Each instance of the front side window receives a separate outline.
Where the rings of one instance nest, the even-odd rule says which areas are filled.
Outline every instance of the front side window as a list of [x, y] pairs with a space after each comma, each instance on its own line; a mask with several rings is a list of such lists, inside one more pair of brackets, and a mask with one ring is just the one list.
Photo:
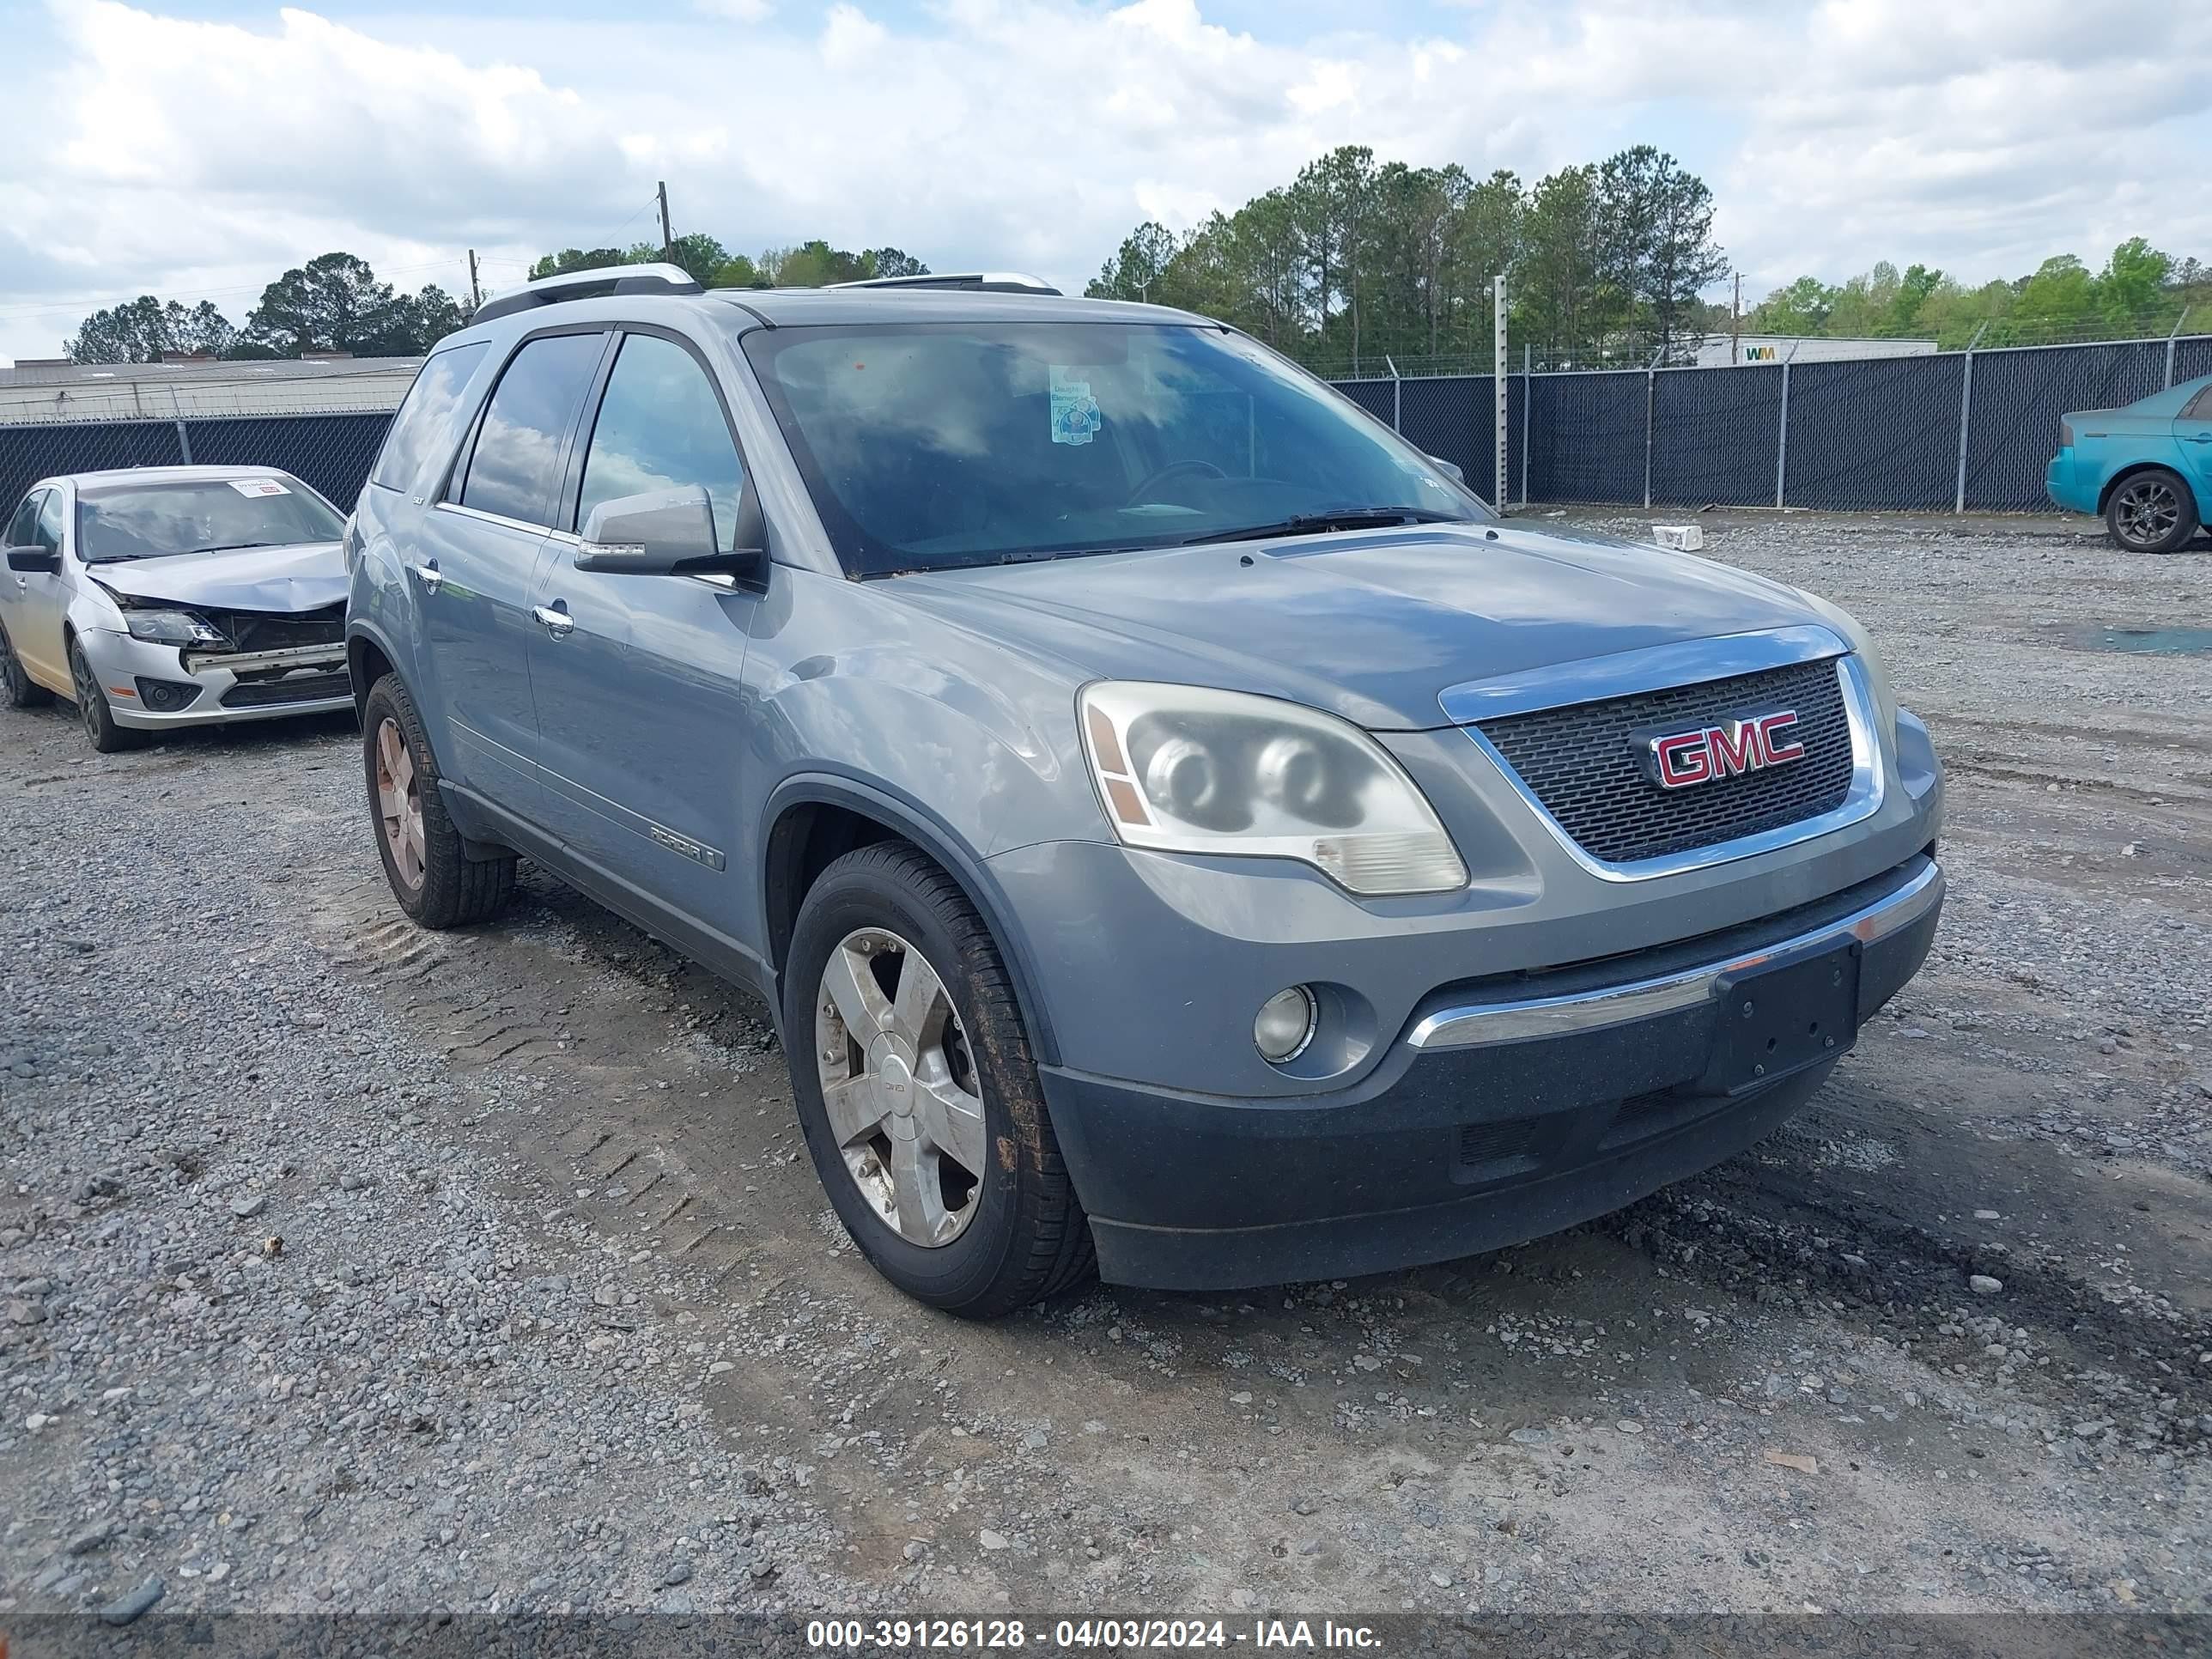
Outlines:
[[5, 535], [5, 544], [9, 546], [33, 546], [40, 502], [47, 492], [34, 489], [24, 498], [9, 520]]
[[[337, 541], [343, 532], [343, 518], [326, 501], [287, 475], [269, 475], [254, 477], [80, 488], [77, 507], [77, 556], [90, 564], [186, 554]], [[54, 491], [41, 520], [51, 514], [57, 545], [61, 526], [61, 492]]]
[[386, 489], [404, 490], [411, 484], [439, 442], [450, 431], [471, 376], [489, 347], [482, 342], [455, 348], [430, 357], [419, 373], [396, 414], [370, 481]]
[[603, 333], [548, 336], [526, 342], [507, 365], [485, 411], [458, 498], [462, 506], [532, 525], [550, 526], [563, 444], [597, 367], [605, 341]]
[[607, 500], [696, 485], [705, 488], [712, 503], [716, 543], [723, 552], [733, 551], [744, 471], [726, 416], [704, 369], [684, 348], [658, 337], [632, 334], [624, 339], [599, 406], [584, 465], [575, 528], [582, 529], [594, 507]]
[[33, 538], [36, 545], [49, 552], [59, 552], [63, 540], [64, 515], [64, 498], [61, 489], [49, 489], [40, 508]]
[[781, 327], [747, 333], [742, 341], [847, 570], [866, 574], [1199, 542], [1344, 511], [1416, 520], [1482, 519], [1483, 507], [1417, 452], [1325, 388], [1241, 336], [1200, 325], [1039, 322]]

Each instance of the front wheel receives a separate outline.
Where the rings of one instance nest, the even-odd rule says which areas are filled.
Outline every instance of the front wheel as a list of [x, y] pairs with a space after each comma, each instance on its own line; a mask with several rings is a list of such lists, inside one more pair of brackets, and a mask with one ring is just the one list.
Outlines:
[[124, 727], [115, 721], [106, 694], [85, 656], [80, 641], [71, 641], [69, 653], [72, 685], [78, 712], [94, 750], [102, 753], [112, 753], [141, 747], [148, 739], [148, 734], [138, 729]]
[[2132, 552], [2162, 554], [2178, 550], [2190, 539], [2199, 525], [2194, 495], [2179, 475], [2162, 468], [2149, 468], [2126, 477], [2113, 491], [2106, 504], [2106, 517], [2109, 535], [2117, 546]]
[[848, 1235], [878, 1272], [910, 1297], [964, 1317], [994, 1318], [1066, 1287], [1088, 1273], [1093, 1259], [1090, 1231], [1053, 1135], [1023, 1024], [997, 947], [968, 898], [936, 864], [906, 842], [865, 846], [831, 863], [808, 892], [796, 923], [785, 977], [785, 1025], [799, 1117], [817, 1171]]

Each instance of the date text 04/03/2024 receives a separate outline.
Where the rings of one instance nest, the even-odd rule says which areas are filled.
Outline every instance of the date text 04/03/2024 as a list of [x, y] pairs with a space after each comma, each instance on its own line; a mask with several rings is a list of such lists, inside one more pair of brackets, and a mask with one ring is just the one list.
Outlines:
[[999, 1619], [934, 1618], [914, 1620], [829, 1619], [810, 1621], [805, 1632], [809, 1646], [825, 1650], [999, 1651], [1032, 1647], [1077, 1650], [1217, 1649], [1380, 1650], [1382, 1636], [1370, 1626], [1321, 1620], [1261, 1620], [1241, 1628], [1219, 1619], [1065, 1618], [1051, 1621]]

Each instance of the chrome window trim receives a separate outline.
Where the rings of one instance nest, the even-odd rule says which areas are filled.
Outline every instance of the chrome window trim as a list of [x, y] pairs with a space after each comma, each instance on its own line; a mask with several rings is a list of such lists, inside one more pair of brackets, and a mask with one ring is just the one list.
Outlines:
[[[1578, 866], [1600, 879], [1622, 884], [1677, 875], [1771, 852], [1860, 823], [1881, 809], [1887, 785], [1874, 696], [1860, 662], [1828, 629], [1810, 626], [1673, 645], [1456, 688], [1443, 693], [1462, 709], [1490, 702], [1479, 717], [1490, 719], [1721, 679], [1811, 661], [1836, 660], [1852, 752], [1852, 775], [1843, 803], [1826, 812], [1744, 837], [1647, 859], [1617, 862], [1595, 858], [1577, 842], [1477, 726], [1463, 725], [1464, 734], [1494, 763], [1503, 779]], [[1632, 658], [1635, 666], [1607, 666]]]
[[1452, 1048], [1583, 1032], [1698, 1005], [1717, 996], [1723, 981], [1781, 957], [1855, 940], [1873, 945], [1918, 921], [1941, 902], [1946, 887], [1942, 869], [1931, 860], [1927, 867], [1904, 885], [1869, 906], [1784, 940], [1678, 973], [1564, 995], [1478, 1003], [1442, 1009], [1417, 1021], [1404, 1041], [1416, 1049]]
[[574, 533], [465, 506], [455, 501], [441, 500], [432, 505], [432, 510], [454, 514], [482, 522], [545, 538], [570, 545], [580, 545], [580, 538]]

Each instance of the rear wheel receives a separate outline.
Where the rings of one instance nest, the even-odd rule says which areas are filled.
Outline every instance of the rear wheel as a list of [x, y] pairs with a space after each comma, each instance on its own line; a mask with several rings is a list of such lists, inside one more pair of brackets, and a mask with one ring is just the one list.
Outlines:
[[33, 682], [15, 653], [3, 625], [0, 625], [0, 696], [13, 708], [29, 708], [46, 706], [52, 702], [52, 692]]
[[785, 1023], [798, 1114], [817, 1171], [848, 1235], [884, 1277], [915, 1299], [967, 1317], [997, 1317], [1086, 1276], [1093, 1261], [1090, 1231], [1053, 1135], [1022, 1021], [994, 942], [961, 889], [916, 848], [896, 841], [863, 847], [830, 864], [807, 894], [796, 923], [785, 979]]
[[438, 785], [436, 763], [412, 699], [395, 676], [386, 675], [373, 685], [362, 712], [367, 792], [382, 863], [395, 898], [410, 918], [425, 927], [444, 929], [489, 920], [505, 908], [514, 891], [516, 860], [512, 854], [489, 859], [471, 858], [467, 844], [449, 819]]
[[94, 749], [100, 753], [112, 753], [140, 747], [149, 739], [147, 732], [122, 726], [115, 721], [106, 694], [85, 656], [80, 641], [72, 641], [69, 648], [72, 684], [78, 711]]
[[2180, 476], [2164, 468], [2150, 468], [2127, 477], [2115, 488], [2106, 504], [2106, 517], [2109, 535], [2116, 544], [2129, 551], [2159, 554], [2174, 551], [2185, 544], [2197, 529], [2198, 515], [2193, 494]]

